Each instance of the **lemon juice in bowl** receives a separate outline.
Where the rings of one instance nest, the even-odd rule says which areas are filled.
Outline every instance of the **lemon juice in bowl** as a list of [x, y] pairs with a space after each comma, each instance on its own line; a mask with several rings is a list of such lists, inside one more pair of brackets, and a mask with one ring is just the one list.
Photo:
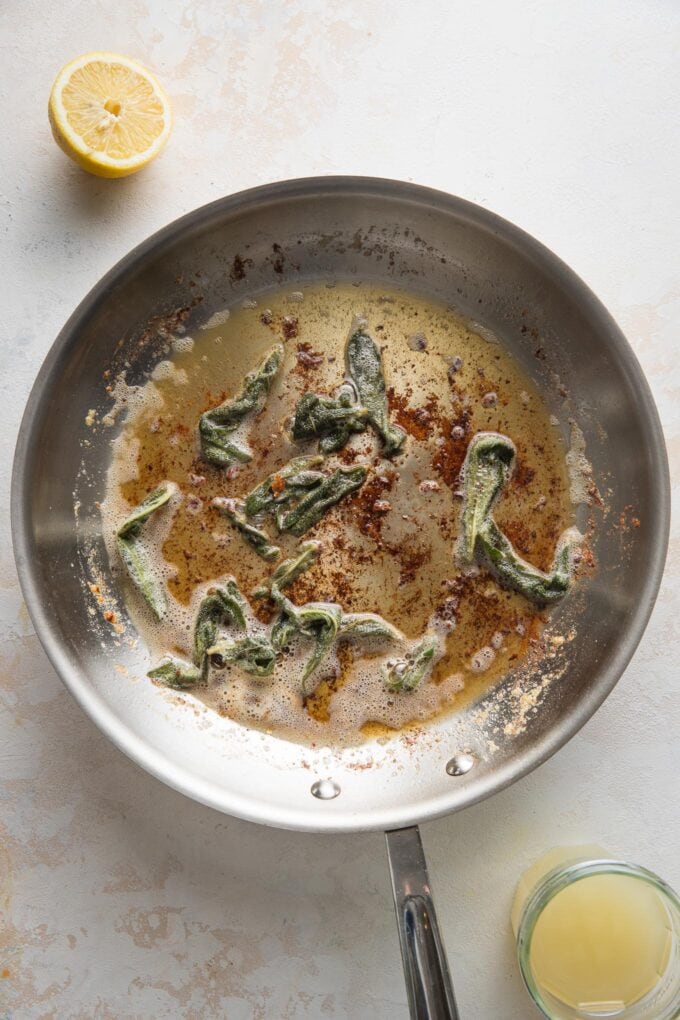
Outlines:
[[617, 861], [596, 845], [554, 849], [542, 857], [519, 880], [511, 912], [511, 923], [516, 937], [521, 971], [530, 994], [545, 1016], [554, 1020], [587, 1020], [591, 1018], [615, 1017], [621, 1020], [669, 1020], [680, 1016], [680, 902], [674, 892], [657, 876], [643, 868]]

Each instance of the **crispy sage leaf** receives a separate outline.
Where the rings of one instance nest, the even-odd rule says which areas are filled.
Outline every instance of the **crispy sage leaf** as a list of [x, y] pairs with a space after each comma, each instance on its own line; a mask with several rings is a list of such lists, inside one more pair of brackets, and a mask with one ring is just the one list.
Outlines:
[[147, 496], [131, 513], [118, 530], [116, 537], [117, 548], [131, 581], [144, 598], [157, 620], [162, 620], [168, 606], [164, 587], [155, 575], [152, 566], [144, 549], [138, 540], [144, 524], [153, 513], [167, 503], [175, 490], [172, 485], [159, 488]]
[[238, 463], [246, 463], [252, 460], [252, 453], [250, 449], [236, 440], [233, 435], [235, 428], [215, 425], [210, 419], [204, 416], [200, 419], [199, 431], [201, 451], [205, 460], [219, 467], [228, 467]]
[[158, 679], [168, 686], [180, 690], [189, 689], [206, 679], [206, 668], [199, 668], [192, 664], [176, 658], [168, 656], [161, 664], [148, 672], [148, 677], [152, 679]]
[[117, 532], [118, 537], [124, 539], [138, 536], [143, 525], [153, 513], [167, 503], [173, 494], [175, 488], [168, 485], [160, 487], [148, 495], [128, 516]]
[[248, 611], [248, 605], [247, 601], [241, 592], [234, 578], [230, 577], [225, 582], [223, 586], [220, 590], [222, 599], [225, 607], [229, 613], [233, 624], [238, 630], [246, 630], [246, 615]]
[[277, 651], [283, 651], [293, 638], [299, 632], [300, 628], [298, 617], [298, 607], [282, 594], [277, 582], [273, 582], [270, 587], [270, 596], [278, 607], [280, 612], [271, 629], [271, 638], [272, 644]]
[[263, 406], [270, 388], [283, 363], [284, 351], [282, 345], [278, 344], [270, 350], [260, 365], [245, 376], [240, 394], [205, 412], [199, 420], [199, 436], [203, 457], [209, 462], [221, 467], [226, 467], [238, 462], [246, 462], [252, 459], [252, 452], [234, 438], [234, 434], [247, 417], [258, 412]]
[[515, 458], [515, 447], [510, 439], [498, 433], [488, 432], [478, 432], [469, 443], [463, 467], [464, 498], [463, 515], [462, 559], [467, 565], [474, 561], [478, 537], [483, 525], [489, 518], [495, 502], [513, 467]]
[[510, 439], [497, 433], [483, 432], [475, 435], [469, 445], [463, 469], [464, 494], [462, 552], [463, 562], [470, 563], [476, 558], [486, 565], [502, 585], [516, 591], [537, 604], [544, 605], [562, 598], [570, 586], [572, 565], [571, 548], [572, 542], [568, 532], [558, 544], [553, 569], [548, 573], [541, 571], [530, 564], [519, 555], [494, 521], [492, 514], [494, 504], [514, 465], [515, 447]]
[[248, 521], [245, 515], [243, 502], [235, 499], [221, 497], [217, 497], [211, 502], [230, 522], [261, 557], [266, 560], [274, 560], [279, 554], [280, 548], [270, 543], [269, 538], [265, 532]]
[[160, 621], [164, 617], [167, 607], [167, 599], [162, 582], [155, 576], [147, 555], [137, 538], [133, 537], [123, 538], [117, 536], [116, 542], [119, 555], [126, 568], [130, 580], [143, 597], [156, 619]]
[[250, 635], [236, 640], [223, 638], [207, 649], [206, 653], [213, 665], [219, 668], [229, 665], [236, 665], [245, 672], [251, 675], [261, 677], [270, 676], [273, 672], [276, 660], [276, 652], [271, 642], [263, 637]]
[[342, 617], [342, 609], [335, 603], [307, 603], [298, 607], [280, 593], [275, 583], [272, 587], [272, 596], [280, 608], [280, 616], [272, 628], [272, 645], [280, 651], [297, 635], [314, 641], [314, 648], [305, 665], [302, 677], [302, 693], [305, 698], [314, 692], [316, 685], [313, 680], [313, 675], [326, 657], [338, 634]]
[[403, 634], [394, 626], [377, 614], [369, 613], [343, 613], [340, 628], [340, 637], [350, 640], [375, 639], [387, 639], [395, 641], [403, 640]]
[[274, 622], [271, 632], [271, 638], [272, 644], [277, 652], [285, 650], [291, 643], [299, 632], [296, 618], [281, 612]]
[[245, 512], [248, 517], [252, 517], [305, 494], [309, 490], [315, 488], [323, 481], [324, 475], [314, 469], [323, 462], [323, 456], [297, 457], [269, 476], [245, 497]]
[[295, 556], [285, 560], [280, 564], [265, 584], [256, 589], [253, 593], [253, 598], [263, 598], [269, 595], [273, 584], [277, 585], [280, 590], [289, 586], [318, 559], [322, 546], [322, 542], [311, 540], [300, 544]]
[[297, 441], [319, 438], [319, 450], [327, 454], [340, 449], [346, 444], [352, 433], [360, 432], [365, 429], [368, 417], [368, 410], [353, 401], [349, 392], [343, 392], [336, 398], [306, 392], [297, 404], [292, 431], [293, 438]]
[[415, 690], [430, 671], [434, 663], [435, 655], [439, 649], [439, 641], [435, 635], [426, 635], [404, 657], [389, 665], [383, 672], [383, 681], [386, 688], [394, 692], [411, 692]]
[[382, 439], [385, 454], [389, 456], [398, 451], [405, 441], [406, 433], [402, 428], [390, 422], [381, 353], [379, 347], [369, 335], [361, 327], [351, 334], [346, 347], [347, 370], [356, 387], [360, 402], [368, 411], [370, 422]]
[[300, 632], [305, 636], [313, 639], [315, 643], [314, 650], [305, 665], [302, 677], [302, 690], [303, 696], [308, 696], [315, 690], [316, 685], [313, 681], [313, 675], [329, 652], [338, 633], [341, 617], [340, 607], [333, 604], [315, 603], [309, 603], [301, 609], [300, 618], [303, 624]]
[[288, 531], [297, 536], [301, 536], [321, 519], [329, 508], [360, 487], [366, 479], [367, 467], [359, 465], [349, 468], [340, 468], [330, 475], [317, 487], [309, 492], [293, 509], [277, 512], [277, 524], [280, 531]]
[[198, 608], [194, 632], [194, 663], [201, 667], [208, 648], [215, 644], [221, 626], [231, 625], [240, 631], [245, 631], [247, 604], [234, 579], [230, 577], [224, 585], [210, 588]]
[[479, 531], [477, 543], [483, 557], [491, 571], [502, 585], [518, 592], [531, 601], [543, 605], [556, 601], [563, 597], [569, 589], [571, 578], [571, 555], [572, 543], [570, 537], [564, 537], [558, 545], [552, 569], [549, 573], [545, 573], [536, 568], [519, 556], [508, 539], [500, 530], [492, 518], [488, 517]]

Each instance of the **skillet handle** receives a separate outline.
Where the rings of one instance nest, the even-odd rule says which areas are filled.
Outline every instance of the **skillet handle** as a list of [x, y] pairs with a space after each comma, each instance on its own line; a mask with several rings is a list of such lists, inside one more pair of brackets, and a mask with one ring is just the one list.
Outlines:
[[439, 931], [431, 893], [423, 848], [418, 826], [385, 832], [399, 935], [410, 1010], [411, 1020], [460, 1020], [456, 1005], [445, 952]]

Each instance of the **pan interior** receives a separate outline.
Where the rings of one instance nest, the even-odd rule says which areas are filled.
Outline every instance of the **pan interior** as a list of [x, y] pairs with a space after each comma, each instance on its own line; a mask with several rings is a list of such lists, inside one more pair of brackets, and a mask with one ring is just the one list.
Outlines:
[[[223, 810], [272, 824], [311, 829], [372, 828], [400, 825], [464, 806], [513, 780], [548, 756], [586, 720], [612, 687], [637, 643], [652, 605], [664, 557], [668, 523], [666, 463], [655, 410], [635, 359], [606, 311], [565, 266], [516, 228], [462, 201], [411, 186], [354, 179], [322, 179], [274, 186], [212, 204], [166, 229], [124, 260], [86, 299], [56, 341], [31, 395], [18, 445], [13, 496], [13, 518], [17, 560], [29, 608], [52, 661], [76, 697], [107, 734], [142, 765], [187, 794]], [[190, 333], [214, 314], [277, 288], [348, 279], [371, 285], [397, 287], [449, 305], [494, 334], [543, 393], [564, 434], [572, 439], [571, 421], [577, 421], [603, 504], [588, 509], [596, 517], [593, 549], [596, 571], [553, 615], [534, 668], [508, 680], [457, 715], [444, 717], [418, 734], [336, 750], [300, 746], [215, 716], [181, 695], [158, 690], [145, 680], [145, 648], [102, 618], [97, 600], [107, 600], [123, 618], [126, 612], [109, 575], [98, 507], [126, 392], [114, 383], [121, 370], [129, 387], [141, 383], [179, 329]], [[92, 429], [91, 422], [112, 413], [111, 426]], [[450, 762], [461, 753], [468, 764], [463, 770]], [[318, 797], [320, 779], [334, 796]]]
[[[305, 744], [354, 745], [371, 736], [386, 739], [474, 701], [534, 652], [546, 613], [521, 594], [503, 588], [486, 572], [460, 564], [462, 465], [474, 434], [494, 432], [512, 437], [517, 461], [494, 509], [494, 519], [532, 564], [550, 571], [560, 538], [576, 523], [570, 488], [585, 496], [590, 479], [574, 465], [574, 486], [570, 486], [564, 441], [539, 392], [486, 330], [483, 336], [451, 309], [395, 289], [328, 281], [298, 289], [278, 288], [214, 316], [215, 323], [176, 335], [144, 386], [131, 392], [128, 411], [115, 446], [101, 518], [112, 570], [126, 587], [114, 536], [122, 520], [152, 491], [166, 484], [177, 486], [169, 505], [144, 525], [143, 538], [153, 573], [167, 578], [167, 611], [157, 622], [138, 594], [128, 590], [127, 607], [156, 664], [171, 651], [187, 663], [193, 656], [194, 621], [209, 587], [234, 577], [247, 604], [250, 624], [266, 639], [277, 614], [270, 599], [254, 596], [282, 563], [299, 555], [300, 543], [314, 540], [320, 555], [284, 592], [297, 605], [320, 602], [337, 605], [343, 613], [378, 613], [404, 636], [395, 640], [335, 640], [312, 674], [306, 699], [301, 696], [301, 682], [310, 653], [309, 642], [293, 641], [263, 679], [236, 669], [210, 669], [209, 681], [191, 690], [200, 701], [232, 719]], [[389, 457], [371, 428], [352, 434], [340, 448], [320, 458], [318, 440], [294, 440], [289, 427], [304, 393], [334, 394], [345, 382], [345, 347], [356, 320], [379, 349], [391, 413], [402, 447]], [[264, 559], [224, 518], [214, 501], [240, 498], [302, 456], [321, 473], [366, 471], [364, 482], [301, 536], [279, 529], [270, 512], [252, 520], [280, 552], [273, 562]], [[260, 413], [249, 424], [247, 439], [253, 458], [226, 468], [210, 464], [198, 451], [197, 425], [202, 411], [241, 391], [244, 377], [277, 348], [284, 360]], [[382, 678], [390, 663], [426, 637], [437, 642], [437, 661], [430, 680], [405, 693], [389, 689]], [[105, 426], [93, 419], [91, 432]]]

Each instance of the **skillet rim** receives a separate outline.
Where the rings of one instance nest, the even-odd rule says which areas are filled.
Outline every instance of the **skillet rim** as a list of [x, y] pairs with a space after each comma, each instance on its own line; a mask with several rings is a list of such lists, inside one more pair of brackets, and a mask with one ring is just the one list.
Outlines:
[[[20, 425], [13, 463], [11, 490], [11, 526], [15, 560], [22, 592], [36, 633], [54, 669], [81, 708], [118, 748], [142, 768], [183, 794], [220, 811], [255, 822], [304, 831], [345, 832], [388, 829], [427, 821], [480, 801], [506, 787], [542, 764], [574, 736], [605, 700], [626, 669], [644, 633], [661, 584], [670, 531], [670, 474], [662, 428], [651, 390], [633, 350], [610, 313], [583, 280], [546, 246], [506, 219], [474, 203], [433, 188], [390, 179], [347, 175], [298, 178], [254, 187], [215, 200], [181, 216], [148, 237], [122, 258], [95, 284], [67, 320], [49, 350], [33, 383]], [[60, 363], [77, 348], [80, 328], [96, 306], [150, 255], [157, 254], [186, 234], [199, 230], [217, 214], [297, 197], [321, 198], [324, 192], [388, 197], [445, 211], [494, 233], [538, 262], [577, 299], [582, 311], [613, 352], [628, 377], [646, 421], [651, 487], [657, 497], [650, 515], [651, 553], [636, 607], [611, 659], [595, 673], [596, 679], [567, 717], [505, 766], [484, 777], [461, 796], [462, 788], [420, 802], [418, 811], [406, 813], [398, 809], [350, 811], [331, 815], [318, 810], [312, 824], [310, 811], [278, 806], [276, 812], [256, 806], [260, 803], [228, 791], [223, 786], [199, 779], [137, 736], [70, 665], [57, 631], [41, 601], [39, 575], [32, 556], [33, 541], [29, 524], [28, 501], [40, 404], [49, 396], [53, 376]]]

